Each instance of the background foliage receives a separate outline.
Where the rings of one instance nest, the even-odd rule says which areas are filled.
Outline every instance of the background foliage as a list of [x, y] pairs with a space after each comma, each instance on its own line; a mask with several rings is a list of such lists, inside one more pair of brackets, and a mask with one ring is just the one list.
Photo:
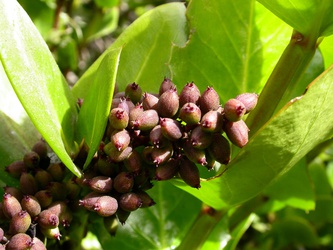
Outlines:
[[[2, 124], [1, 128], [0, 155], [2, 168], [23, 155], [39, 137], [31, 121], [61, 159], [74, 174], [82, 174], [70, 160], [84, 137], [92, 148], [97, 147], [111, 99], [115, 81], [123, 91], [125, 85], [135, 81], [145, 90], [156, 91], [164, 76], [171, 77], [180, 89], [186, 82], [194, 81], [201, 90], [214, 85], [223, 102], [242, 92], [261, 92], [267, 81], [285, 79], [295, 85], [279, 98], [267, 98], [261, 105], [273, 111], [265, 121], [254, 115], [247, 122], [254, 127], [249, 144], [241, 150], [233, 148], [233, 160], [225, 173], [217, 178], [203, 179], [201, 190], [192, 190], [176, 179], [169, 183], [156, 183], [150, 193], [158, 205], [133, 213], [125, 226], [120, 227], [116, 237], [110, 237], [106, 231], [101, 230], [101, 220], [93, 217], [89, 223], [89, 240], [83, 242], [87, 250], [98, 237], [97, 248], [152, 249], [188, 248], [200, 244], [202, 249], [294, 249], [301, 247], [312, 249], [332, 248], [333, 167], [331, 143], [332, 132], [331, 91], [333, 54], [332, 49], [332, 4], [329, 0], [307, 2], [295, 0], [267, 1], [212, 1], [198, 0], [185, 3], [146, 0], [138, 1], [130, 0], [86, 1], [44, 0], [28, 1], [20, 0], [20, 4], [29, 16], [17, 5], [0, 2], [0, 22], [12, 24], [0, 31], [1, 43], [0, 95]], [[77, 98], [91, 99], [88, 103], [94, 104], [97, 97], [95, 109], [84, 107], [78, 115], [75, 102]], [[294, 28], [302, 34], [301, 45], [290, 39]], [[1, 169], [2, 183], [15, 185], [15, 181]], [[216, 209], [210, 216], [203, 202]], [[210, 177], [225, 171], [223, 166], [219, 171], [208, 173]], [[289, 100], [303, 94], [308, 89], [300, 99]], [[75, 86], [70, 90], [66, 85]], [[20, 99], [25, 111], [16, 97]]]

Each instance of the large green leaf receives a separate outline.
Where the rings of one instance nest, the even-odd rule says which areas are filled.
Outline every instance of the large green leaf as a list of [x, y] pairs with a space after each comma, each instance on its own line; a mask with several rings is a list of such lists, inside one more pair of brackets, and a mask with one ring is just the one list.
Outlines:
[[38, 139], [38, 133], [29, 118], [18, 99], [6, 75], [1, 63], [0, 64], [0, 139], [0, 180], [9, 185], [17, 185], [18, 181], [10, 177], [8, 173], [4, 170], [7, 165], [16, 160], [22, 160], [25, 153], [29, 151], [33, 145]]
[[91, 227], [92, 231], [98, 237], [103, 249], [119, 249], [134, 250], [173, 249], [178, 246], [200, 210], [201, 206], [201, 202], [190, 195], [179, 190], [168, 182], [158, 182], [149, 193], [156, 203], [154, 206], [137, 210], [131, 213], [124, 226], [120, 225], [115, 237], [111, 237], [104, 228], [101, 221], [93, 220]]
[[171, 49], [173, 44], [181, 44], [185, 43], [187, 38], [186, 29], [185, 7], [183, 3], [171, 3], [157, 7], [143, 15], [129, 26], [104, 54], [98, 58], [94, 64], [88, 69], [77, 84], [73, 87], [73, 92], [76, 97], [85, 98], [90, 84], [98, 73], [98, 68], [105, 55], [114, 48], [123, 47], [117, 78], [117, 82], [120, 86], [120, 90], [124, 90], [124, 86], [130, 83], [135, 82], [139, 84], [144, 91], [157, 91], [164, 76], [170, 76], [169, 70], [167, 64], [170, 57]]
[[198, 0], [190, 2], [187, 13], [191, 34], [187, 43], [180, 47], [174, 47], [170, 65], [174, 81], [183, 85], [187, 82], [194, 81], [202, 91], [209, 85], [214, 87], [220, 95], [222, 102], [243, 92], [259, 92], [268, 78], [284, 48], [288, 42], [291, 31], [291, 29], [268, 11], [260, 4], [253, 1], [243, 1], [239, 0], [233, 1], [222, 0], [216, 1], [210, 1]]
[[174, 181], [174, 183], [183, 189], [191, 193], [213, 207], [218, 208], [235, 205], [245, 201], [261, 192], [271, 181], [285, 173], [293, 166], [308, 152], [315, 146], [333, 136], [333, 116], [331, 116], [331, 108], [333, 101], [331, 97], [333, 93], [332, 81], [333, 77], [333, 66], [327, 71], [325, 72], [310, 85], [305, 95], [290, 102], [271, 119], [253, 136], [249, 142], [229, 165], [227, 171], [219, 177], [208, 180], [203, 180], [201, 184], [201, 189], [197, 190], [187, 187], [181, 181]]
[[75, 154], [74, 135], [74, 128], [77, 118], [77, 112], [74, 99], [65, 80], [55, 62], [47, 46], [27, 15], [16, 1], [10, 1], [0, 0], [0, 11], [1, 9], [0, 21], [2, 28], [0, 31], [0, 59], [6, 74], [15, 92], [32, 121], [38, 130], [58, 156], [71, 171], [80, 177], [80, 172], [72, 162], [71, 158], [66, 150], [71, 154]]
[[89, 148], [89, 153], [85, 164], [85, 168], [90, 162], [98, 148], [104, 134], [110, 111], [115, 83], [121, 48], [110, 50], [108, 52], [104, 57], [98, 69], [99, 74], [96, 77], [89, 90], [89, 95], [85, 98], [81, 109], [79, 115], [77, 127], [78, 137], [78, 141], [84, 140]]
[[268, 0], [258, 0], [276, 15], [287, 23], [295, 29], [305, 35], [309, 35], [314, 37], [315, 39], [320, 36], [327, 36], [333, 33], [333, 2], [330, 0], [283, 0], [274, 1]]
[[324, 60], [325, 64], [325, 68], [327, 68], [333, 64], [333, 52], [332, 48], [333, 40], [333, 36], [328, 36], [330, 37], [325, 37], [321, 43], [320, 44], [319, 48], [322, 53]]
[[310, 180], [305, 159], [302, 159], [289, 171], [284, 175], [279, 178], [268, 187], [264, 190], [264, 194], [268, 196], [271, 199], [275, 199], [281, 201], [285, 204], [296, 208], [300, 208], [307, 211], [315, 209], [315, 196], [312, 184]]

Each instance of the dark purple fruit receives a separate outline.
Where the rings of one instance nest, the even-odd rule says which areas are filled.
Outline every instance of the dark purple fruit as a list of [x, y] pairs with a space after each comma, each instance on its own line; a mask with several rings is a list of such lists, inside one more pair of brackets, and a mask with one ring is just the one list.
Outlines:
[[149, 207], [154, 205], [156, 204], [154, 200], [144, 191], [140, 191], [142, 190], [136, 192], [137, 196], [138, 195], [142, 202], [141, 208]]
[[158, 97], [152, 94], [148, 93], [144, 93], [143, 97], [142, 104], [144, 110], [148, 110], [152, 109], [157, 110], [158, 99], [159, 101]]
[[172, 178], [178, 173], [179, 165], [179, 161], [172, 158], [165, 163], [160, 165], [156, 169], [155, 175], [154, 179], [160, 181], [164, 180], [168, 180]]
[[24, 233], [17, 233], [19, 234], [15, 234], [6, 245], [6, 250], [27, 250], [32, 248], [34, 244], [32, 238], [28, 235]]
[[53, 199], [52, 194], [47, 190], [41, 190], [39, 191], [34, 195], [37, 199], [41, 207], [41, 208], [45, 208], [49, 206], [52, 203]]
[[43, 140], [39, 140], [38, 142], [33, 145], [32, 150], [33, 151], [37, 153], [39, 155], [40, 159], [47, 158], [48, 149], [47, 146], [46, 142]]
[[208, 148], [208, 152], [211, 156], [214, 159], [218, 162], [222, 164], [226, 165], [229, 163], [231, 155], [231, 151], [229, 142], [225, 137], [218, 133], [219, 134], [214, 134], [214, 143], [211, 144]]
[[134, 185], [134, 180], [133, 175], [132, 173], [124, 172], [120, 172], [114, 179], [113, 184], [113, 188], [119, 193], [123, 193], [130, 192], [132, 189]]
[[207, 165], [207, 161], [205, 153], [206, 152], [202, 149], [194, 148], [190, 140], [186, 140], [184, 143], [183, 148], [185, 154], [188, 158], [190, 160], [195, 163], [197, 163], [203, 166]]
[[79, 200], [79, 205], [82, 206], [87, 209], [91, 211], [95, 211], [94, 210], [93, 206], [102, 195], [96, 192], [90, 192], [81, 200]]
[[141, 207], [142, 205], [142, 201], [138, 194], [132, 193], [126, 193], [122, 195], [121, 195], [119, 199], [119, 205], [123, 210], [131, 212]]
[[215, 141], [215, 137], [213, 137], [213, 134], [205, 131], [203, 129], [201, 126], [198, 126], [192, 130], [190, 137], [190, 141], [192, 145], [194, 148], [203, 149], [207, 148], [212, 142], [214, 139]]
[[142, 112], [138, 117], [133, 123], [132, 125], [133, 129], [136, 129], [144, 131], [150, 130], [156, 126], [159, 122], [159, 117], [157, 111], [156, 111], [152, 109]]
[[180, 177], [184, 180], [185, 183], [192, 187], [199, 189], [200, 187], [200, 178], [199, 171], [195, 163], [190, 160], [186, 158], [182, 158], [181, 161], [179, 169], [179, 173]]
[[140, 172], [142, 169], [142, 159], [141, 155], [138, 151], [134, 150], [133, 150], [130, 154], [124, 161], [124, 165], [126, 169], [130, 172], [132, 172], [136, 174]]
[[248, 134], [249, 130], [246, 124], [243, 120], [239, 120], [241, 121], [233, 122], [226, 122], [224, 129], [230, 141], [235, 145], [241, 148], [245, 146], [247, 144], [248, 140]]
[[129, 132], [127, 130], [123, 129], [124, 130], [115, 130], [111, 135], [111, 141], [114, 145], [117, 150], [120, 151], [124, 150], [130, 143], [130, 139], [131, 140]]
[[34, 176], [30, 173], [25, 172], [21, 174], [20, 181], [20, 189], [21, 189], [23, 194], [27, 194], [34, 195], [38, 190], [38, 186]]
[[151, 144], [155, 147], [158, 148], [165, 146], [165, 145], [167, 142], [167, 138], [164, 136], [162, 132], [161, 125], [156, 125], [150, 132], [149, 136]]

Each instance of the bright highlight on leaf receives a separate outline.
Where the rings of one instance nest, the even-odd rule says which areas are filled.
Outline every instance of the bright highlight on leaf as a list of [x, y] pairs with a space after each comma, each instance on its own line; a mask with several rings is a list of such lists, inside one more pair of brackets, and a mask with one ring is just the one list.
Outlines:
[[0, 5], [2, 12], [0, 16], [0, 22], [4, 26], [0, 31], [1, 42], [0, 53], [0, 60], [11, 83], [13, 88], [32, 121], [38, 130], [54, 151], [69, 169], [78, 176], [82, 175], [72, 162], [70, 155], [75, 153], [74, 136], [74, 128], [77, 118], [77, 113], [75, 102], [67, 84], [62, 75], [47, 46], [42, 38], [27, 15], [21, 8], [15, 0], [9, 2], [1, 0]]

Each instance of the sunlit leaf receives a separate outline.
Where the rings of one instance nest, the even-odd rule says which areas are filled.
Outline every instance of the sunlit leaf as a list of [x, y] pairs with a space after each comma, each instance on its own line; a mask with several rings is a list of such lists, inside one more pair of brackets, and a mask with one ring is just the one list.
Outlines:
[[313, 187], [308, 174], [307, 165], [305, 159], [300, 160], [293, 168], [284, 175], [277, 179], [277, 181], [271, 184], [268, 188], [264, 190], [264, 194], [272, 199], [276, 199], [283, 202], [287, 205], [305, 210], [313, 210], [315, 207], [315, 197]]
[[[291, 33], [291, 29], [268, 11], [261, 5], [253, 1], [230, 1], [224, 0], [207, 2], [202, 0], [190, 2], [187, 12], [191, 33], [188, 42], [182, 46], [174, 48], [170, 65], [173, 77], [176, 83], [183, 85], [187, 82], [194, 81], [202, 91], [208, 86], [213, 86], [219, 93], [223, 104], [227, 100], [243, 92], [259, 92], [268, 78], [272, 70], [288, 41]], [[271, 27], [275, 27], [273, 33]]]
[[333, 17], [332, 13], [333, 9], [333, 2], [329, 0], [309, 0], [305, 1], [301, 0], [280, 0], [276, 1], [264, 0], [257, 0], [260, 2], [270, 10], [276, 15], [287, 23], [295, 29], [303, 34], [317, 37], [322, 36], [327, 36], [333, 33]]
[[213, 207], [218, 208], [235, 205], [245, 201], [259, 193], [273, 180], [289, 170], [293, 166], [308, 152], [315, 146], [333, 136], [333, 117], [329, 115], [333, 101], [330, 97], [333, 93], [332, 83], [333, 73], [332, 67], [311, 84], [305, 95], [288, 103], [284, 108], [253, 136], [247, 145], [243, 148], [235, 159], [230, 163], [227, 171], [219, 177], [201, 182], [201, 189], [195, 190], [187, 187], [183, 184], [178, 182], [174, 184], [191, 193]]
[[332, 48], [333, 40], [333, 34], [332, 36], [326, 37], [325, 37], [321, 43], [320, 42], [319, 48], [323, 56], [325, 64], [325, 68], [327, 68], [333, 64], [333, 52]]
[[71, 158], [66, 150], [71, 154], [75, 153], [74, 136], [74, 124], [76, 123], [77, 113], [75, 102], [68, 87], [47, 46], [29, 18], [16, 1], [9, 1], [0, 0], [0, 7], [2, 13], [0, 16], [0, 22], [3, 27], [0, 31], [1, 42], [0, 45], [0, 59], [6, 74], [24, 108], [37, 129], [57, 155], [72, 172], [79, 176], [80, 172], [72, 162]]
[[154, 206], [137, 210], [131, 213], [124, 226], [119, 225], [119, 227], [115, 237], [111, 237], [104, 228], [101, 221], [94, 221], [92, 224], [92, 231], [99, 239], [103, 249], [124, 249], [128, 250], [135, 249], [173, 249], [178, 246], [184, 236], [196, 217], [201, 207], [201, 202], [190, 195], [177, 189], [167, 182], [158, 182], [149, 193], [156, 203]]
[[169, 60], [172, 46], [174, 44], [181, 44], [185, 43], [187, 38], [186, 27], [185, 7], [183, 3], [171, 3], [157, 7], [143, 15], [129, 26], [104, 54], [98, 58], [95, 62], [84, 74], [86, 79], [73, 87], [73, 92], [76, 97], [84, 98], [89, 85], [97, 73], [98, 67], [101, 62], [108, 51], [119, 47], [123, 47], [122, 53], [120, 58], [120, 62], [117, 79], [121, 92], [127, 84], [134, 82], [138, 83], [144, 91], [157, 91], [164, 76], [170, 76], [169, 68], [167, 64]]
[[111, 50], [106, 54], [101, 63], [98, 70], [99, 74], [97, 74], [89, 89], [89, 93], [83, 102], [79, 115], [77, 127], [78, 137], [78, 141], [83, 141], [88, 145], [89, 149], [88, 157], [85, 164], [85, 168], [89, 164], [91, 160], [98, 148], [103, 137], [111, 107], [112, 100], [115, 82], [121, 49], [117, 49]]

